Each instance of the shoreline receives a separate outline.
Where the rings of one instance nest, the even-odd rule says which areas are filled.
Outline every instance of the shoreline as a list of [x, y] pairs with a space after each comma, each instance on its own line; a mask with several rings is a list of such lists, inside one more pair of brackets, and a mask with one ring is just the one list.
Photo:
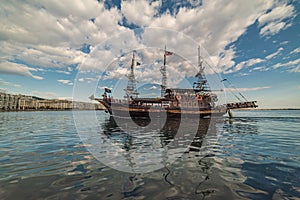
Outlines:
[[25, 110], [0, 110], [0, 114], [2, 112], [32, 112], [47, 111], [90, 111], [94, 110], [97, 111], [101, 111], [105, 109], [27, 109]]
[[[35, 109], [17, 110], [0, 110], [0, 114], [2, 112], [28, 112], [45, 111], [93, 111], [91, 110], [99, 111], [103, 111], [106, 109], [97, 108], [99, 109]], [[256, 109], [248, 108], [250, 109], [245, 108], [243, 109], [234, 109], [231, 111], [262, 111], [267, 110], [265, 111], [271, 110], [269, 111], [273, 110], [275, 111], [282, 110], [300, 110], [300, 108], [254, 108]]]
[[258, 110], [300, 110], [300, 108], [260, 108], [250, 109], [252, 108], [248, 109], [247, 108], [245, 109], [235, 109], [232, 111], [244, 111], [255, 110], [253, 111]]

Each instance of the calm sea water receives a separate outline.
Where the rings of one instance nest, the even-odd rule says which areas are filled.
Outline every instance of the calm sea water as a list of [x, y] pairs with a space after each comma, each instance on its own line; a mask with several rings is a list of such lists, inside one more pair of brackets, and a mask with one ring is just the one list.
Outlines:
[[[300, 110], [290, 111], [243, 111], [235, 112], [235, 118], [231, 120], [225, 118], [214, 121], [202, 120], [193, 140], [189, 142], [190, 137], [185, 135], [193, 135], [190, 127], [194, 126], [195, 122], [183, 124], [183, 132], [182, 137], [177, 137], [180, 121], [172, 121], [159, 127], [160, 122], [156, 122], [155, 129], [148, 130], [143, 122], [134, 122], [141, 127], [137, 132], [132, 129], [130, 134], [118, 126], [119, 121], [111, 119], [106, 113], [97, 111], [96, 115], [98, 122], [96, 135], [90, 134], [96, 130], [89, 129], [89, 120], [78, 135], [72, 112], [4, 112], [0, 114], [0, 199], [225, 199], [291, 199], [300, 199]], [[90, 111], [76, 111], [84, 119], [95, 114]], [[172, 162], [168, 162], [169, 158], [174, 158]], [[123, 172], [131, 170], [136, 173]], [[141, 172], [148, 169], [147, 173]]]

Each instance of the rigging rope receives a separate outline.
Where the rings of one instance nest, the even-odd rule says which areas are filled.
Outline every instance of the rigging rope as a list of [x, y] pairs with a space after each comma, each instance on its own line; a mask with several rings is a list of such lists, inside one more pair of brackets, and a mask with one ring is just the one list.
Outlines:
[[[230, 86], [234, 88], [242, 98], [246, 101], [248, 101], [245, 96], [241, 94], [241, 93], [230, 81], [226, 79], [226, 80], [230, 85]], [[239, 100], [241, 101], [240, 98]]]
[[[204, 61], [206, 64], [207, 65], [215, 72], [213, 73], [216, 73], [221, 81], [221, 82], [223, 81], [227, 81], [230, 85], [230, 86], [234, 88], [241, 97], [246, 101], [248, 101], [245, 96], [241, 94], [241, 93], [230, 81], [226, 79], [222, 79], [220, 75], [214, 70], [215, 69], [211, 67], [207, 62], [207, 61], [204, 60]], [[229, 91], [240, 101], [242, 101], [238, 96], [234, 94], [232, 90]]]

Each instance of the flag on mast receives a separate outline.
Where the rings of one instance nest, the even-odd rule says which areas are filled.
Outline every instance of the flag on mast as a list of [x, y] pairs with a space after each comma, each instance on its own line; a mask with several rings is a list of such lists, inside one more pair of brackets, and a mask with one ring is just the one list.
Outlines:
[[166, 56], [172, 55], [174, 53], [166, 50], [166, 46], [165, 44], [164, 57], [164, 67], [166, 64]]
[[172, 53], [174, 52], [167, 51], [166, 50], [164, 55], [167, 56], [174, 54]]
[[107, 93], [111, 93], [111, 89], [107, 88], [105, 88], [105, 92]]

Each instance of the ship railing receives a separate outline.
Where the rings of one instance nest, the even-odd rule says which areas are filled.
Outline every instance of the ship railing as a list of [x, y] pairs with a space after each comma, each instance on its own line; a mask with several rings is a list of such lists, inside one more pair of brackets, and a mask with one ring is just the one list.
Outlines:
[[250, 101], [246, 102], [242, 102], [228, 103], [226, 105], [228, 110], [229, 109], [235, 109], [250, 108], [255, 108], [259, 106], [256, 105], [256, 101]]

